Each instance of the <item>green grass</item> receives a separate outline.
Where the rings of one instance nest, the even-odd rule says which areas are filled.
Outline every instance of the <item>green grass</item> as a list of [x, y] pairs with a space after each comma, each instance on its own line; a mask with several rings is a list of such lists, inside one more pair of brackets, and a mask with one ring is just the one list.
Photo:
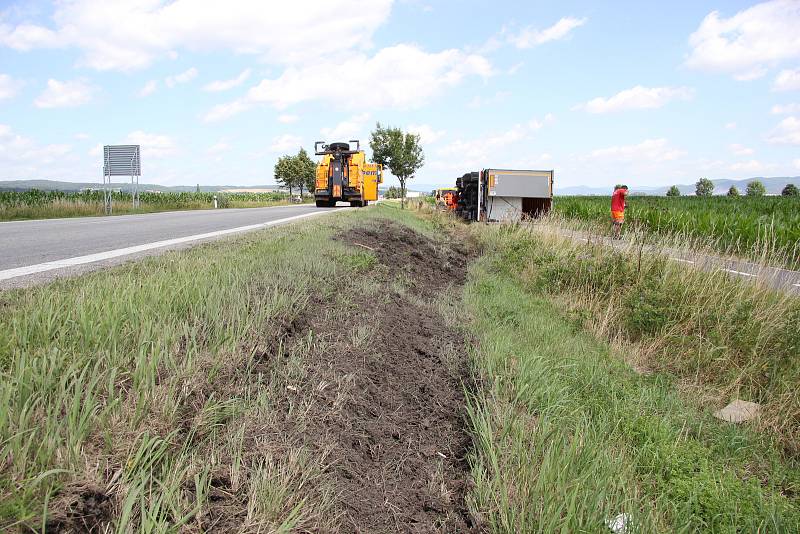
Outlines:
[[362, 251], [352, 251], [329, 237], [340, 228], [372, 215], [365, 210], [251, 234], [139, 261], [133, 264], [35, 288], [0, 293], [0, 519], [0, 531], [16, 525], [42, 525], [60, 489], [90, 483], [110, 488], [115, 511], [114, 530], [162, 531], [196, 519], [197, 512], [207, 507], [211, 479], [223, 469], [239, 492], [249, 493], [248, 525], [263, 531], [307, 525], [329, 529], [333, 517], [325, 516], [331, 493], [319, 479], [323, 459], [311, 457], [301, 448], [286, 456], [275, 451], [269, 456], [255, 443], [243, 444], [244, 429], [267, 428], [275, 418], [274, 405], [311, 350], [305, 344], [288, 353], [285, 365], [268, 374], [254, 372], [255, 361], [278, 328], [303, 311], [313, 293], [327, 299], [334, 311], [339, 304], [327, 282], [371, 265]]
[[[0, 192], [0, 221], [90, 216], [105, 215], [104, 200], [104, 193], [98, 190], [92, 191], [71, 192], [30, 190], [23, 192]], [[113, 192], [113, 211], [114, 215], [181, 210], [213, 209], [213, 196], [217, 196], [218, 208], [234, 208], [263, 207], [288, 203], [288, 195], [284, 193], [197, 193], [193, 192], [171, 193], [140, 192], [140, 207], [133, 210], [131, 193]]]
[[[470, 413], [475, 432], [473, 509], [482, 511], [492, 532], [604, 532], [605, 522], [621, 513], [631, 514], [635, 532], [797, 532], [800, 526], [797, 492], [800, 476], [796, 463], [784, 457], [777, 443], [750, 426], [734, 426], [715, 420], [691, 398], [679, 392], [671, 374], [640, 375], [552, 300], [572, 271], [571, 263], [540, 265], [541, 256], [559, 256], [553, 243], [539, 242], [520, 232], [484, 228], [482, 237], [488, 253], [474, 268], [464, 297], [475, 322], [472, 328], [479, 346], [474, 355], [477, 372], [487, 389], [472, 398]], [[546, 283], [553, 283], [553, 291], [541, 290]], [[533, 264], [537, 277], [524, 269]], [[560, 266], [565, 273], [551, 274]]]
[[[800, 265], [800, 197], [790, 197], [684, 197], [629, 196], [626, 205], [626, 225], [666, 236], [680, 236], [702, 240], [718, 250], [753, 258], [760, 258], [766, 254], [783, 258], [785, 263], [797, 269]], [[608, 226], [610, 221], [610, 197], [574, 196], [559, 196], [554, 199], [554, 212], [569, 219], [576, 219]]]

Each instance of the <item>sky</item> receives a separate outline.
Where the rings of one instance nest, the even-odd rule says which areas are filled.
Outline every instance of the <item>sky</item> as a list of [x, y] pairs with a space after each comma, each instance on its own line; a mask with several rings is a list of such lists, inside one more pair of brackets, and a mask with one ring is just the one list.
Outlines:
[[777, 0], [760, 3], [732, 0], [636, 1], [368, 0], [225, 0], [63, 0], [56, 2], [0, 0], [0, 180], [43, 179], [102, 182], [102, 145], [141, 144], [142, 182], [166, 185], [271, 185], [275, 159], [303, 147], [313, 152], [314, 141], [360, 140], [365, 148], [376, 122], [420, 134], [426, 161], [408, 187], [453, 186], [456, 176], [485, 167], [555, 170], [556, 186], [655, 186], [695, 182], [701, 175], [713, 179], [800, 175], [800, 0]]

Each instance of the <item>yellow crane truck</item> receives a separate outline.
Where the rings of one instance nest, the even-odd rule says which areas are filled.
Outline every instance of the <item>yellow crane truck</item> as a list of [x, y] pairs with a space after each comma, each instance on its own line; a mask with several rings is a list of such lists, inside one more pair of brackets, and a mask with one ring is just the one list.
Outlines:
[[349, 202], [352, 207], [362, 207], [378, 199], [378, 184], [383, 183], [382, 165], [368, 162], [364, 151], [360, 151], [360, 144], [358, 140], [352, 140], [347, 143], [343, 142], [335, 142], [327, 144], [323, 141], [315, 142], [315, 155], [322, 156], [316, 170], [315, 197], [316, 207], [334, 207], [338, 201]]

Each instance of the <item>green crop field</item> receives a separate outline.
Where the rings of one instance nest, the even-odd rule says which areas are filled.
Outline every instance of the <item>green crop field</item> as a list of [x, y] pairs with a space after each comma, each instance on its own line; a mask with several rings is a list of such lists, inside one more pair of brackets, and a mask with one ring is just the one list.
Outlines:
[[[752, 257], [761, 255], [765, 250], [776, 254], [786, 259], [788, 264], [797, 267], [800, 261], [800, 197], [778, 197], [734, 198], [717, 196], [711, 197], [682, 197], [628, 196], [626, 211], [626, 225], [665, 235], [682, 235], [707, 241], [719, 250]], [[555, 212], [568, 218], [593, 222], [608, 223], [610, 219], [610, 201], [609, 197], [564, 196], [555, 198], [554, 207]]]
[[[104, 214], [103, 191], [98, 190], [74, 192], [52, 191], [41, 191], [36, 189], [22, 192], [10, 191], [0, 191], [0, 220], [15, 220], [99, 215]], [[140, 206], [136, 211], [132, 207], [132, 194], [127, 192], [112, 192], [114, 214], [123, 214], [192, 209], [208, 209], [213, 207], [213, 199], [216, 194], [219, 208], [259, 207], [288, 202], [288, 195], [284, 193], [252, 193], [168, 192], [140, 192]]]

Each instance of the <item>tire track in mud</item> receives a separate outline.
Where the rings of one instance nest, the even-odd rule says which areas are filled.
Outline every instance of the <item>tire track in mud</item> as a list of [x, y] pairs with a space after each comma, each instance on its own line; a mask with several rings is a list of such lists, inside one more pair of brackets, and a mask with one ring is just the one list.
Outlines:
[[[316, 399], [308, 414], [309, 427], [305, 429], [301, 441], [311, 449], [328, 450], [329, 468], [324, 476], [337, 494], [336, 507], [340, 517], [338, 532], [469, 532], [478, 530], [465, 505], [470, 471], [465, 458], [471, 441], [466, 426], [464, 386], [470, 382], [464, 334], [449, 326], [434, 306], [426, 303], [447, 294], [448, 284], [457, 287], [464, 282], [469, 257], [462, 249], [436, 243], [404, 226], [381, 220], [373, 226], [350, 229], [335, 239], [374, 251], [387, 292], [380, 298], [367, 300], [355, 296], [343, 317], [320, 313], [320, 308], [312, 305], [308, 328], [317, 339], [325, 340], [320, 351], [314, 356], [303, 389], [313, 388]], [[363, 325], [371, 331], [363, 344], [353, 340], [352, 325]], [[389, 285], [399, 279], [408, 286], [406, 291], [393, 291]]]

